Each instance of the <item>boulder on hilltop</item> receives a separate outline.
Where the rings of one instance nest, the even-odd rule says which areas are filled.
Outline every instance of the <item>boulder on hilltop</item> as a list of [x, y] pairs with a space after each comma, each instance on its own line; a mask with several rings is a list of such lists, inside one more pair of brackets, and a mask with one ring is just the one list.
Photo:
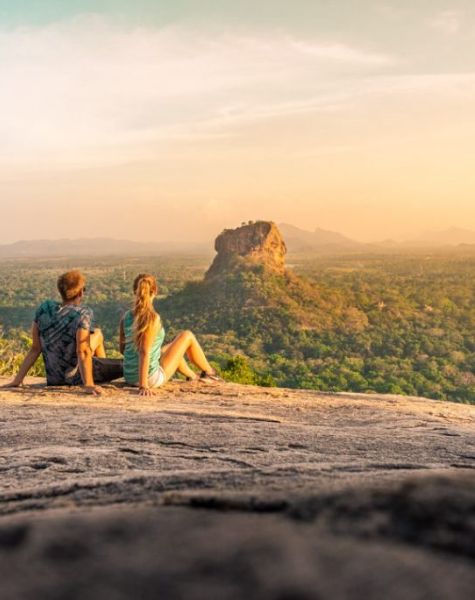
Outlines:
[[207, 279], [215, 276], [240, 264], [247, 262], [261, 264], [274, 271], [283, 272], [285, 268], [285, 256], [287, 249], [283, 238], [278, 228], [273, 222], [263, 221], [258, 221], [233, 229], [226, 229], [215, 239], [215, 249], [217, 254], [212, 264], [206, 274]]
[[[216, 255], [203, 280], [189, 282], [183, 289], [159, 301], [159, 309], [171, 323], [179, 323], [181, 328], [189, 328], [200, 335], [217, 334], [232, 331], [240, 340], [239, 351], [244, 353], [255, 343], [270, 353], [282, 351], [290, 342], [283, 341], [282, 336], [291, 336], [293, 346], [298, 343], [302, 332], [336, 330], [341, 327], [346, 331], [363, 331], [368, 323], [366, 315], [356, 307], [350, 305], [344, 295], [339, 290], [332, 290], [297, 275], [285, 266], [286, 245], [281, 232], [273, 222], [259, 221], [233, 229], [226, 229], [215, 240]], [[303, 339], [302, 344], [308, 345], [308, 339]]]

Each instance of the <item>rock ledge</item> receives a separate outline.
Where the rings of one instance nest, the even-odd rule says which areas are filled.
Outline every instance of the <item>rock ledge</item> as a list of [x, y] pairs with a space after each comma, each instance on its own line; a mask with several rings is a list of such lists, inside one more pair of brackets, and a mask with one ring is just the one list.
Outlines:
[[334, 394], [247, 386], [168, 383], [154, 398], [141, 398], [124, 386], [108, 386], [103, 397], [93, 398], [73, 389], [47, 388], [32, 380], [23, 390], [0, 391], [0, 467], [3, 485], [0, 491], [0, 564], [2, 568], [2, 600], [30, 598], [157, 598], [157, 590], [168, 599], [346, 599], [472, 599], [474, 587], [475, 435], [475, 407], [408, 397], [354, 394]]

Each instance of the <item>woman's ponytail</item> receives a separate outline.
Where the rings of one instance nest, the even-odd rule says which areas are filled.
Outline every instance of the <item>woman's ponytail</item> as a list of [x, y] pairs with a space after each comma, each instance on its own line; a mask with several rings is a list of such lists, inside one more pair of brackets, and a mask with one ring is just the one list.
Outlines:
[[153, 296], [157, 294], [158, 288], [155, 278], [151, 275], [147, 274], [139, 274], [134, 281], [134, 288], [135, 298], [133, 310], [134, 320], [134, 327], [135, 343], [138, 350], [143, 346], [144, 339], [149, 330], [153, 325], [158, 316], [153, 305]]

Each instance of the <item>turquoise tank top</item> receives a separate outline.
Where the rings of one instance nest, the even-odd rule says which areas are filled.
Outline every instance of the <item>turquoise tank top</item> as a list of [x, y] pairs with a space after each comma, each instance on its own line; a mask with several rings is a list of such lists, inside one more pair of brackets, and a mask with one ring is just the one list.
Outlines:
[[[123, 322], [125, 338], [124, 361], [124, 377], [127, 382], [132, 385], [138, 385], [139, 381], [139, 353], [136, 347], [134, 337], [134, 319], [132, 311], [127, 311], [124, 316]], [[165, 331], [162, 325], [153, 342], [150, 352], [149, 378], [157, 372], [160, 366], [159, 360], [161, 355], [161, 348], [163, 344], [165, 336]]]

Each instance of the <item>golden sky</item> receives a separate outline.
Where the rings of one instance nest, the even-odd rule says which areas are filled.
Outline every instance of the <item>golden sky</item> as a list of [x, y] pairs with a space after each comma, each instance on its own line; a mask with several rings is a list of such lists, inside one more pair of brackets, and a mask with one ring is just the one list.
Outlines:
[[29, 238], [106, 237], [151, 240], [204, 240], [246, 219], [265, 219], [291, 223], [306, 229], [326, 228], [363, 240], [410, 236], [420, 231], [455, 226], [475, 229], [475, 10], [473, 1], [353, 2], [315, 0], [273, 1], [230, 3], [178, 1], [158, 8], [154, 2], [117, 3], [78, 1], [67, 4], [53, 1], [8, 3], [0, 0], [0, 68], [2, 76], [0, 102], [0, 243]]

